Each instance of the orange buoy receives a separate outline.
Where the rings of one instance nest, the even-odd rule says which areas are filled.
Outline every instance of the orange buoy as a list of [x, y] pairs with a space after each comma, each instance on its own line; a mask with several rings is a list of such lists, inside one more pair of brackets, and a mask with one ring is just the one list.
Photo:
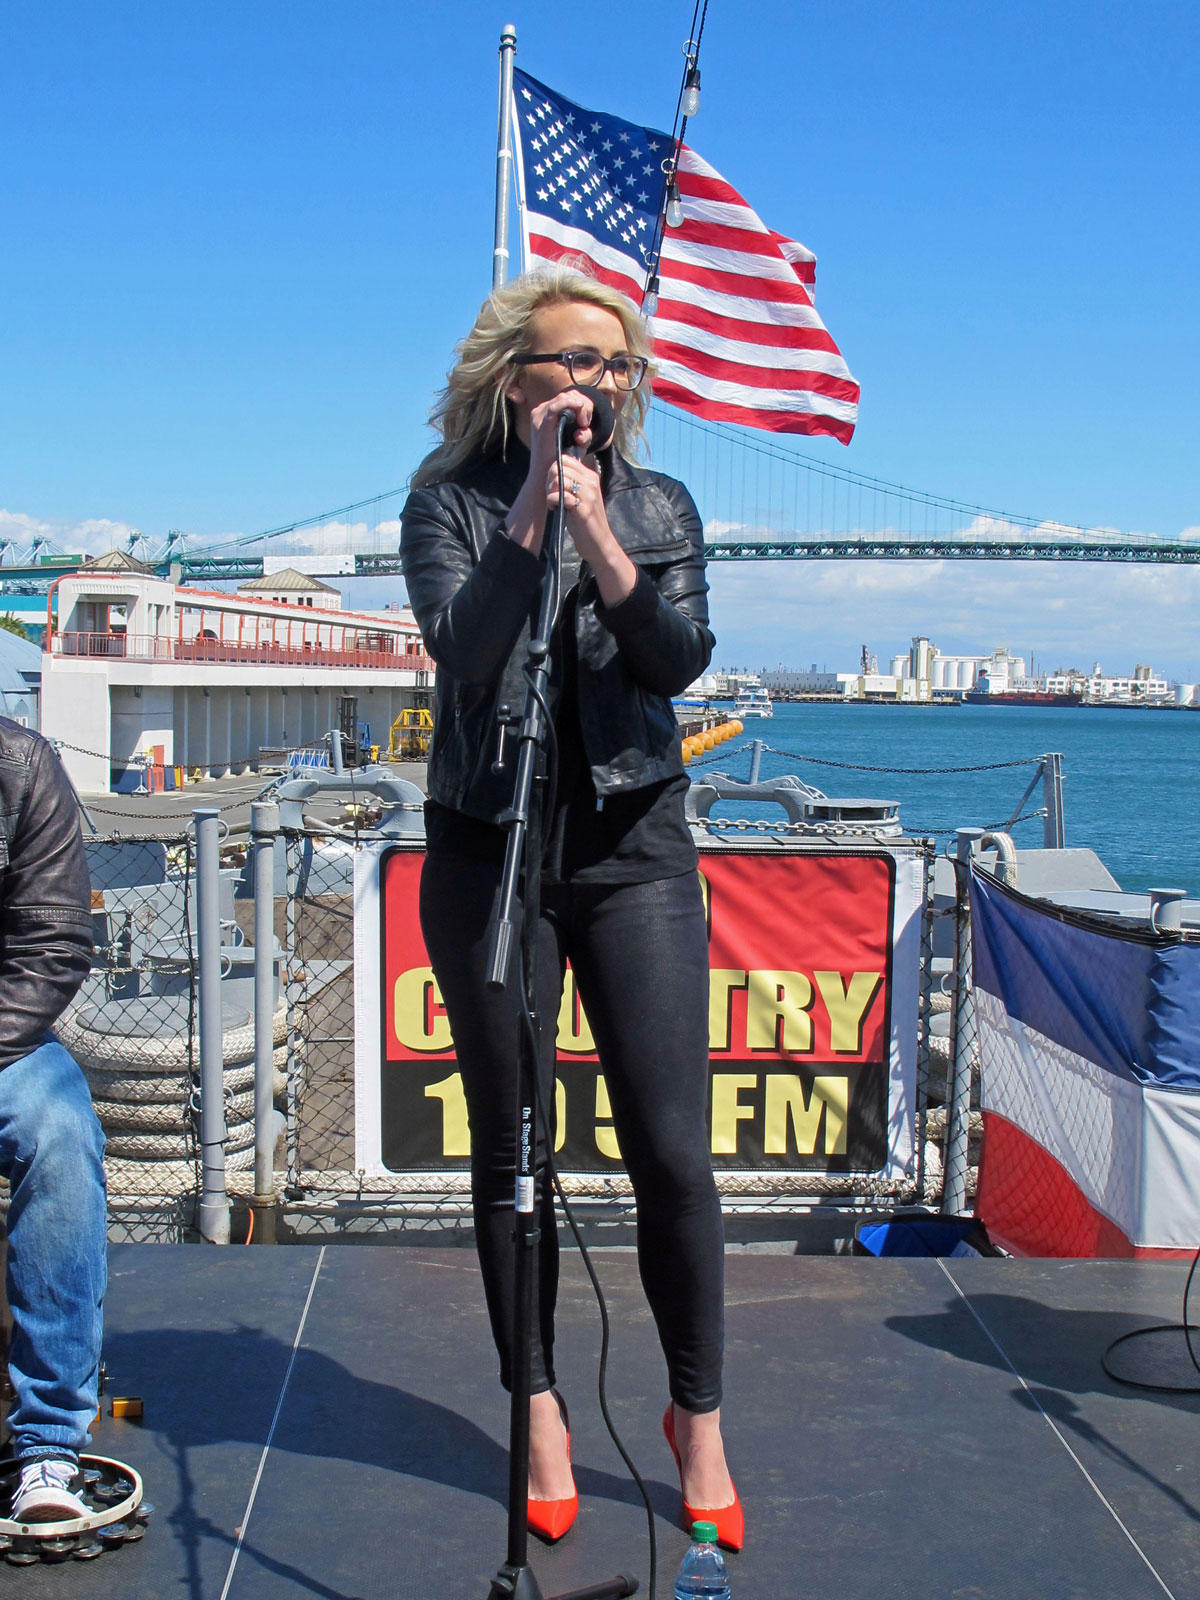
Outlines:
[[707, 751], [713, 749], [715, 742], [713, 734], [711, 730], [705, 730], [701, 737], [702, 747]]
[[740, 719], [734, 718], [727, 725], [731, 731], [730, 736], [735, 737], [741, 734], [744, 730], [744, 725]]

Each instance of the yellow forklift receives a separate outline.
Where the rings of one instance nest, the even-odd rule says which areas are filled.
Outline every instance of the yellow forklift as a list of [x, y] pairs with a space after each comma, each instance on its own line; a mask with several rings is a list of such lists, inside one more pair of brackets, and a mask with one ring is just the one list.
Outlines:
[[405, 760], [418, 761], [427, 759], [432, 735], [433, 723], [431, 712], [425, 707], [403, 709], [390, 727], [387, 761]]

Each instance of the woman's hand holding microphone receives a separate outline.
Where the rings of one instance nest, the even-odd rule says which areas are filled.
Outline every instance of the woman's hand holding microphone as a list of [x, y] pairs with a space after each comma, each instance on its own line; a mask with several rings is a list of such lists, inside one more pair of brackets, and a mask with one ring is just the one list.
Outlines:
[[[546, 514], [565, 504], [567, 533], [595, 576], [603, 603], [611, 607], [628, 597], [637, 582], [637, 570], [613, 534], [605, 511], [600, 472], [584, 458], [595, 437], [603, 448], [611, 436], [614, 421], [610, 404], [601, 390], [586, 392], [574, 387], [558, 394], [533, 409], [530, 415], [531, 455], [529, 473], [508, 520], [509, 534], [535, 553], [540, 550]], [[560, 417], [569, 410], [576, 419], [574, 428], [567, 424], [566, 435], [580, 455], [563, 453], [561, 479], [555, 454]]]

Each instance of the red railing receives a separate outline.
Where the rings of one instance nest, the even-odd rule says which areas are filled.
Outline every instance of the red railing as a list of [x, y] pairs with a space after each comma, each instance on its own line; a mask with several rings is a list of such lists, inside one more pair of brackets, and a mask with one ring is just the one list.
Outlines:
[[432, 661], [424, 651], [402, 652], [376, 649], [338, 648], [310, 643], [290, 646], [266, 642], [257, 643], [203, 638], [181, 640], [167, 637], [85, 632], [66, 632], [52, 635], [51, 654], [69, 657], [114, 658], [137, 661], [284, 666], [352, 667], [385, 670], [431, 670]]

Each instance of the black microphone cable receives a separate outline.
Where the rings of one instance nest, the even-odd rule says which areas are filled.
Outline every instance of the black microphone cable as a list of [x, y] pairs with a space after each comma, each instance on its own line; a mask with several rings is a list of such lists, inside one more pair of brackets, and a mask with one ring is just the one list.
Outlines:
[[[535, 1109], [545, 1144], [547, 1173], [574, 1240], [597, 1301], [601, 1326], [601, 1349], [598, 1366], [597, 1389], [601, 1414], [608, 1433], [639, 1493], [647, 1515], [649, 1554], [648, 1600], [656, 1600], [657, 1543], [653, 1509], [647, 1488], [622, 1439], [610, 1412], [607, 1394], [607, 1374], [611, 1335], [611, 1324], [605, 1295], [597, 1272], [562, 1184], [554, 1157], [554, 1142], [546, 1108], [535, 1071], [533, 1090]], [[536, 1060], [538, 1055], [538, 1040], [533, 1018], [525, 997], [523, 964], [521, 970], [521, 1015]]]
[[1200, 1360], [1191, 1335], [1200, 1332], [1200, 1327], [1189, 1322], [1190, 1295], [1200, 1260], [1200, 1248], [1192, 1259], [1184, 1290], [1182, 1323], [1160, 1323], [1133, 1330], [1118, 1337], [1107, 1346], [1101, 1358], [1101, 1365], [1106, 1375], [1119, 1384], [1147, 1391], [1175, 1394], [1200, 1394], [1200, 1384], [1183, 1385], [1163, 1383], [1121, 1375], [1111, 1367], [1109, 1358], [1119, 1346], [1140, 1338], [1159, 1333], [1183, 1332], [1188, 1354], [1195, 1370], [1200, 1376]]

